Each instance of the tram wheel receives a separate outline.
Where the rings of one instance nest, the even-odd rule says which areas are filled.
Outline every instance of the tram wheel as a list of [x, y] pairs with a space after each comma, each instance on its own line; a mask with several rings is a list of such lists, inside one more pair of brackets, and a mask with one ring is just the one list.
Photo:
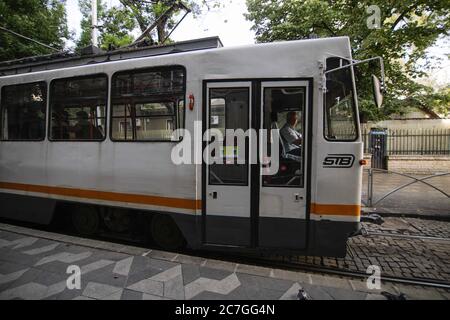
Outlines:
[[99, 215], [97, 211], [94, 207], [90, 206], [83, 206], [74, 210], [71, 215], [72, 224], [77, 232], [83, 235], [94, 235], [98, 230], [100, 223], [100, 219]]
[[163, 248], [167, 250], [175, 250], [181, 248], [184, 244], [184, 238], [182, 234], [179, 229], [170, 216], [162, 214], [157, 214], [151, 219], [150, 229], [152, 237], [156, 244]]

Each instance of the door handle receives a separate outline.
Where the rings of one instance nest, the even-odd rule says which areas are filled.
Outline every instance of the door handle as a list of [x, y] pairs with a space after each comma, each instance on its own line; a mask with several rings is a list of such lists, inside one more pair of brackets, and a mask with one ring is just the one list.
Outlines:
[[301, 202], [299, 201], [303, 200], [303, 196], [300, 196], [300, 195], [296, 193], [295, 195], [294, 193], [295, 202]]
[[209, 197], [210, 195], [213, 199], [217, 199], [217, 192], [215, 191], [213, 191], [209, 193]]

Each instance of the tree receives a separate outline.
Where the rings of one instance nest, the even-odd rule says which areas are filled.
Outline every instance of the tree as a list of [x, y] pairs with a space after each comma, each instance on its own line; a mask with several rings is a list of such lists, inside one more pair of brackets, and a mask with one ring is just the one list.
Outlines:
[[[55, 48], [63, 49], [65, 43], [71, 36], [68, 30], [64, 2], [56, 0], [0, 0], [0, 26]], [[0, 61], [16, 59], [25, 57], [52, 53], [52, 50], [39, 45], [35, 43], [12, 34], [0, 30]]]
[[[121, 47], [132, 43], [134, 39], [131, 33], [136, 26], [135, 20], [129, 9], [125, 7], [112, 7], [108, 9], [102, 0], [97, 0], [97, 7], [99, 38], [99, 44], [100, 48], [107, 50], [111, 47]], [[89, 46], [92, 42], [91, 4], [91, 0], [79, 0], [79, 6], [83, 16], [81, 23], [81, 29], [82, 31], [79, 39], [76, 44], [76, 49], [78, 50], [84, 47]]]
[[[410, 97], [416, 96], [419, 86], [423, 95], [433, 94], [435, 99], [437, 93], [419, 85], [414, 81], [430, 70], [430, 58], [427, 54], [427, 49], [433, 45], [439, 38], [448, 36], [450, 23], [448, 2], [441, 0], [423, 0], [413, 1], [391, 0], [365, 0], [361, 1], [347, 0], [247, 0], [248, 12], [247, 19], [253, 22], [258, 42], [266, 42], [307, 38], [313, 35], [321, 37], [350, 36], [353, 59], [363, 59], [379, 55], [384, 59], [386, 71], [388, 92], [385, 99], [385, 107], [379, 111], [367, 98], [360, 101], [361, 113], [371, 119], [380, 119], [391, 113], [402, 112], [419, 101]], [[381, 25], [376, 28], [369, 28], [367, 21], [373, 13], [371, 5], [376, 5], [380, 11]], [[362, 91], [367, 93], [370, 87], [369, 78], [366, 73], [366, 78], [359, 81]], [[360, 75], [363, 69], [359, 68]]]
[[[120, 0], [121, 5], [113, 7], [108, 9], [102, 0], [97, 0], [97, 9], [99, 29], [99, 42], [102, 49], [108, 49], [111, 44], [114, 47], [119, 47], [133, 43], [134, 38], [131, 33], [137, 26], [142, 33], [175, 3], [180, 2], [180, 0], [153, 0], [149, 1], [127, 0]], [[77, 42], [77, 50], [78, 50], [91, 44], [91, 0], [79, 0], [79, 4], [83, 17], [81, 24], [82, 30], [80, 38]], [[154, 34], [148, 34], [146, 38], [151, 43], [160, 43], [166, 39], [169, 30], [173, 28], [176, 22], [173, 18], [181, 11], [178, 8], [159, 21]], [[218, 0], [193, 0], [185, 4], [192, 10], [194, 15], [200, 15], [205, 8], [208, 10], [221, 6]]]
[[[149, 1], [129, 0], [120, 0], [123, 6], [130, 9], [142, 33], [151, 23], [156, 21], [172, 4], [181, 2], [182, 0], [153, 0]], [[175, 25], [174, 17], [178, 14], [180, 10], [175, 10], [173, 13], [159, 22], [156, 29], [156, 36], [149, 35], [151, 42], [157, 42], [161, 43], [167, 36], [168, 30], [172, 29]], [[205, 9], [209, 11], [213, 8], [218, 8], [224, 5], [218, 0], [183, 0], [184, 4], [189, 8], [195, 16], [201, 15]]]

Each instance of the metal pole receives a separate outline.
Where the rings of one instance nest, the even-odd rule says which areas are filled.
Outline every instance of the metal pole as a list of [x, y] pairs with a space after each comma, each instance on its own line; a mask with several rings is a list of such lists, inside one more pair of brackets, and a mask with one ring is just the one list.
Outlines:
[[91, 2], [91, 6], [92, 24], [92, 46], [98, 47], [97, 27], [97, 0], [92, 0]]
[[174, 10], [177, 5], [175, 2], [171, 7], [170, 7], [162, 14], [150, 25], [147, 28], [132, 44], [133, 45], [145, 39], [145, 38], [158, 24], [163, 18], [167, 16]]
[[169, 34], [165, 37], [161, 43], [162, 44], [166, 43], [165, 42], [170, 36], [179, 25], [184, 19], [191, 11], [189, 9], [184, 15], [172, 29]]
[[372, 207], [373, 191], [373, 177], [372, 168], [369, 168], [368, 171], [368, 196], [367, 204], [369, 208]]

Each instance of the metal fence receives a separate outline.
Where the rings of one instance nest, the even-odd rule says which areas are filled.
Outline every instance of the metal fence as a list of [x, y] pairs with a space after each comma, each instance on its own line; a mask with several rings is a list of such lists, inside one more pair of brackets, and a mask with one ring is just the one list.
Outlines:
[[[388, 129], [387, 148], [388, 155], [450, 155], [450, 129]], [[364, 153], [371, 153], [369, 146], [369, 135], [370, 129], [362, 129], [362, 136], [364, 144]]]
[[[422, 177], [415, 177], [415, 176], [394, 171], [375, 168], [364, 169], [364, 171], [367, 171], [368, 180], [367, 178], [367, 192], [366, 199], [362, 198], [362, 204], [368, 207], [375, 207], [381, 202], [393, 194], [406, 188], [416, 183], [420, 183], [429, 187], [433, 189], [441, 194], [445, 196], [446, 200], [450, 199], [450, 195], [442, 187], [440, 188], [431, 182], [430, 179], [438, 177], [450, 176], [450, 172], [442, 173], [435, 174]], [[389, 174], [408, 178], [412, 180], [405, 183], [403, 181], [400, 186], [394, 187], [384, 194], [376, 199], [374, 197], [374, 174], [376, 173]], [[413, 193], [413, 197], [418, 195], [414, 194]]]

